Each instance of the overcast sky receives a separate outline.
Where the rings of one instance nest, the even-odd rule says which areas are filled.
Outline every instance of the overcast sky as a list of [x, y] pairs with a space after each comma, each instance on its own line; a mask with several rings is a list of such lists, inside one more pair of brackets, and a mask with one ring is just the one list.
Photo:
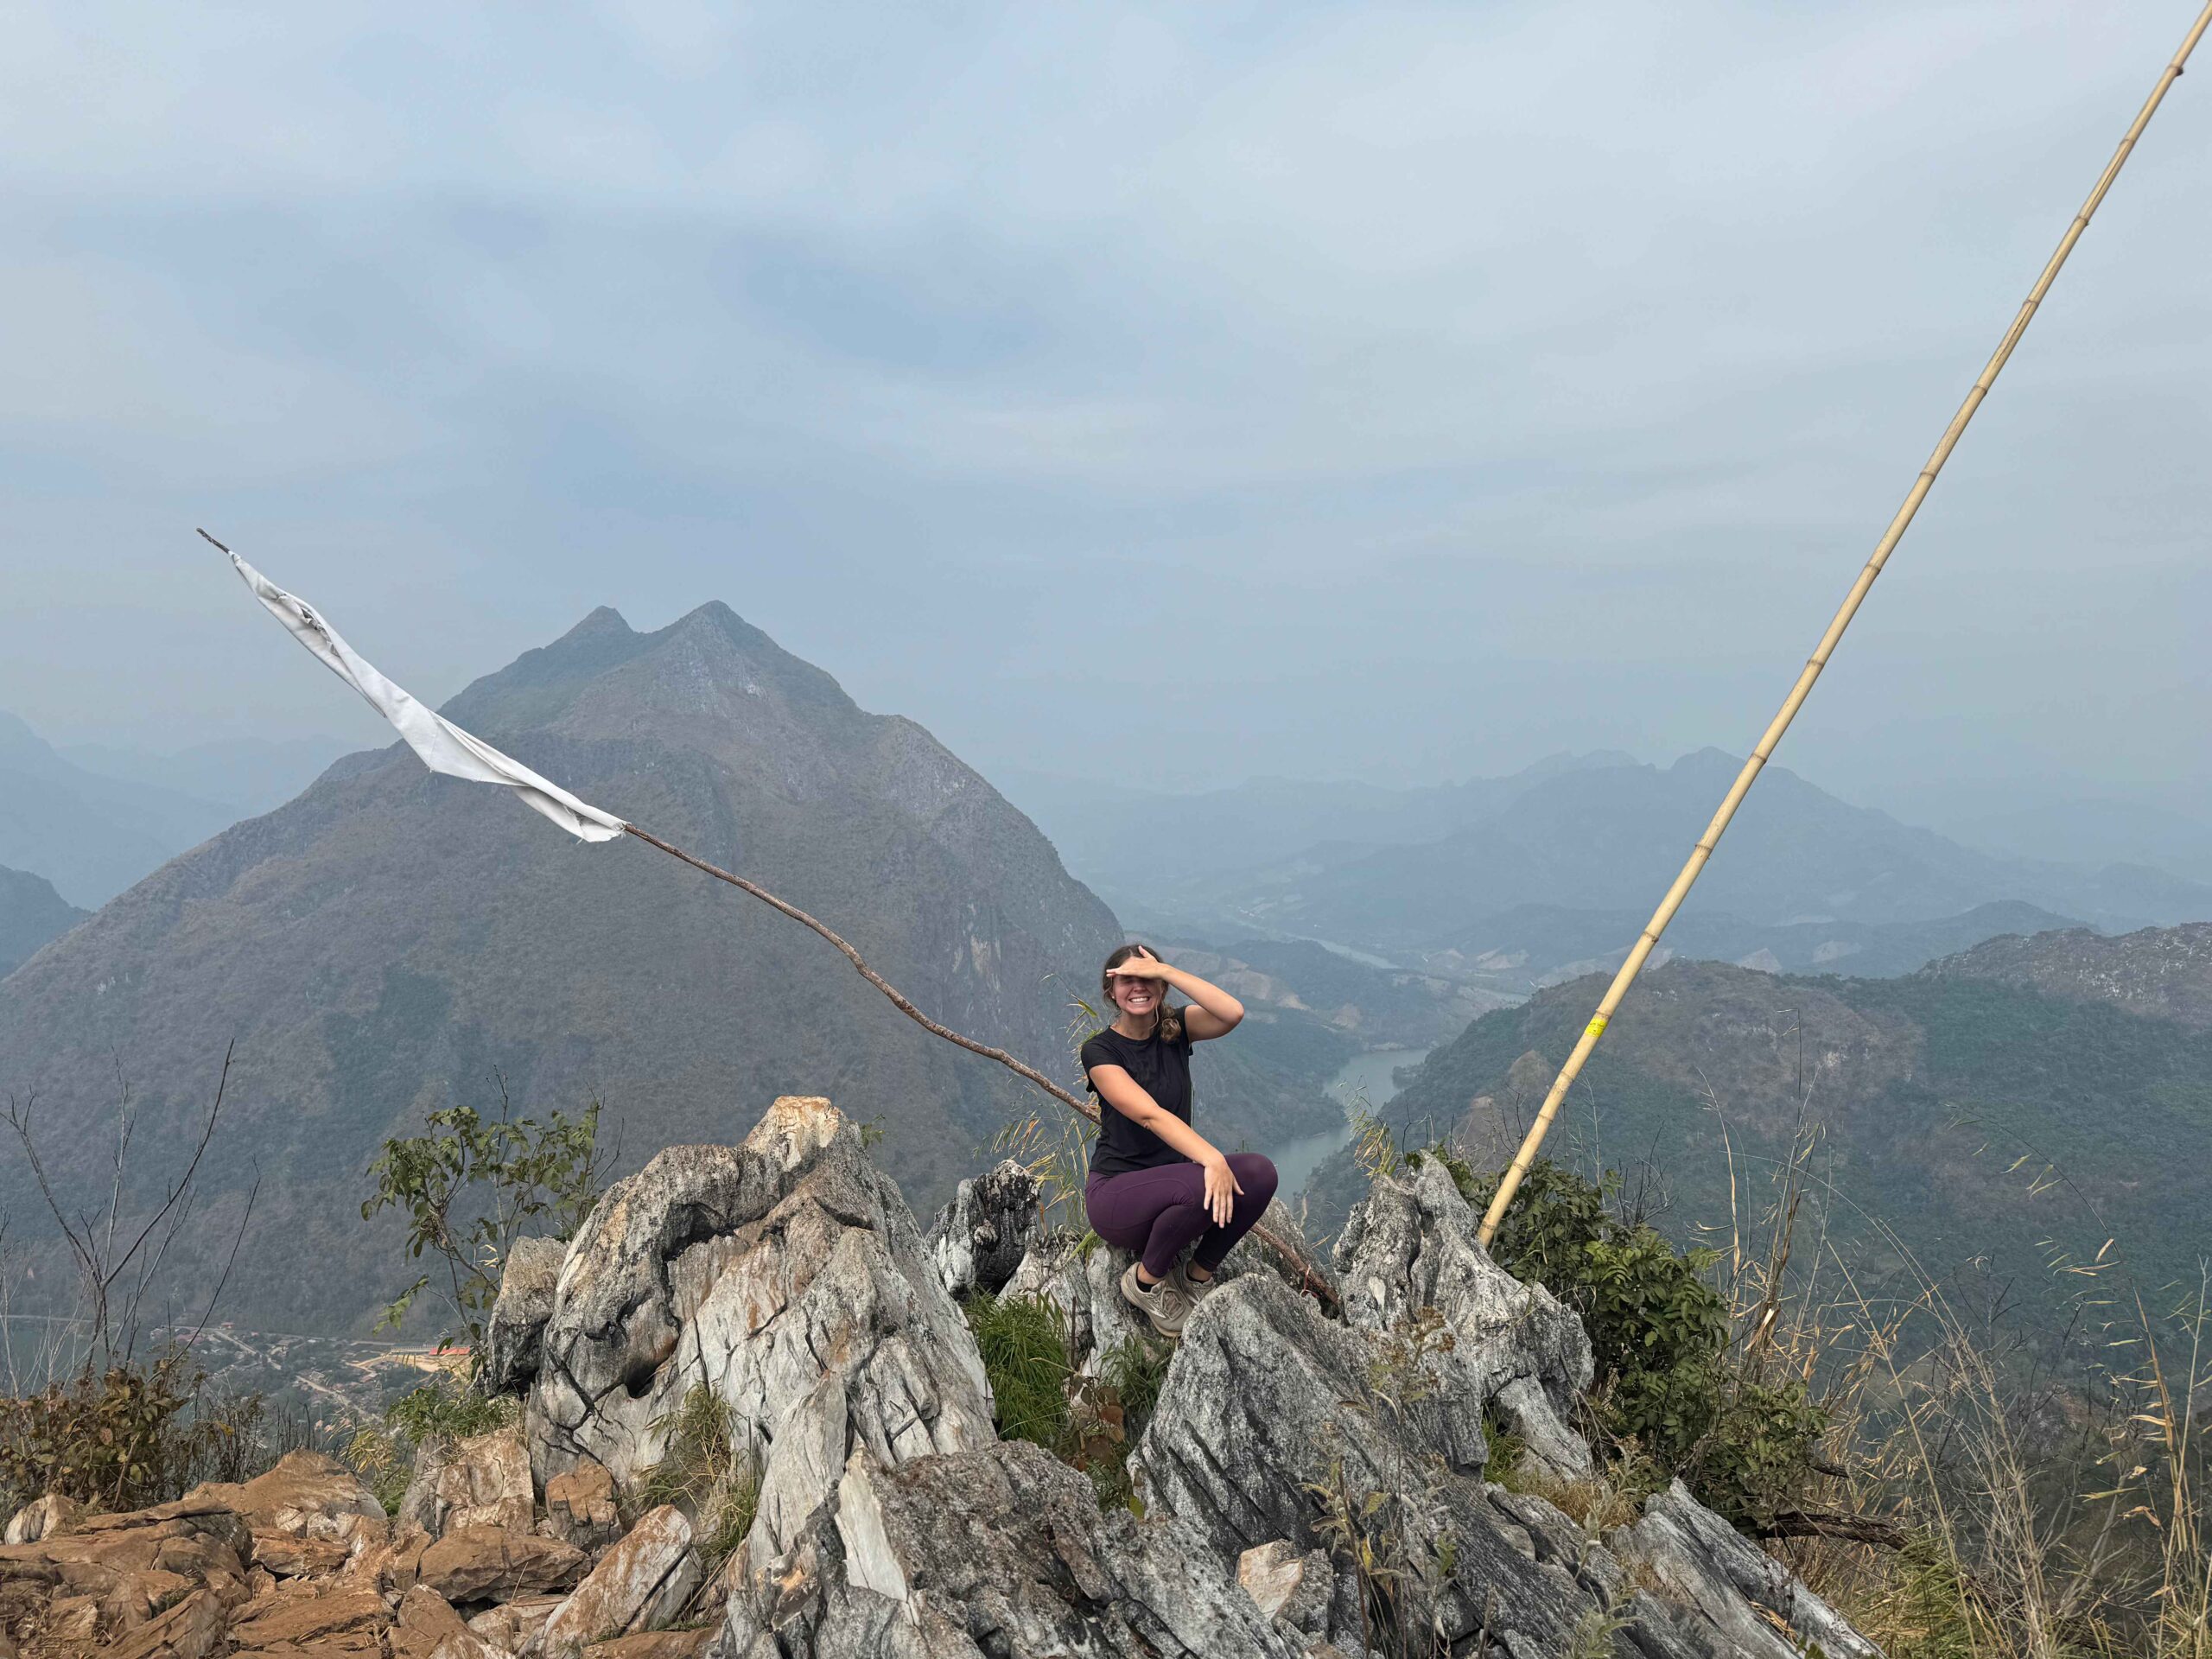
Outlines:
[[[1507, 770], [1554, 750], [1623, 747], [1649, 757], [1752, 741], [2197, 8], [2196, 1], [1674, 5], [15, 6], [0, 66], [1, 702], [54, 740], [170, 747], [245, 733], [385, 735], [269, 621], [191, 530], [203, 524], [319, 606], [386, 672], [435, 699], [610, 602], [643, 629], [719, 597], [878, 709], [913, 715], [982, 769], [1115, 769], [1134, 726], [1186, 783], [1262, 772], [1410, 781]], [[2177, 86], [1782, 753], [1786, 764], [1857, 799], [1897, 807], [1978, 784], [2211, 796], [2212, 63]]]

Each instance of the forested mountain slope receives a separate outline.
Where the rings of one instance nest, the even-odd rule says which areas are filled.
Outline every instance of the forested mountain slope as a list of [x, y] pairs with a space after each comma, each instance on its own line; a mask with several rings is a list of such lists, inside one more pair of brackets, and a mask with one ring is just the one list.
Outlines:
[[[1546, 1153], [1586, 1167], [1649, 1166], [1672, 1195], [1662, 1224], [1678, 1237], [1727, 1238], [1732, 1156], [1741, 1216], [1755, 1215], [1802, 1127], [1817, 1128], [1812, 1213], [1889, 1290], [1908, 1287], [1917, 1274], [1972, 1276], [2047, 1311], [2078, 1286], [2046, 1270], [2054, 1255], [2089, 1262], [2107, 1237], [2145, 1290], [2195, 1274], [2212, 1197], [2212, 1031], [1942, 968], [1886, 981], [1768, 976], [1718, 964], [1675, 962], [1646, 974], [1623, 1005], [1569, 1097]], [[1454, 1130], [1484, 1163], [1503, 1162], [1590, 1016], [1605, 982], [1595, 976], [1548, 990], [1520, 1007], [1488, 1014], [1428, 1058], [1388, 1112], [1392, 1122]]]

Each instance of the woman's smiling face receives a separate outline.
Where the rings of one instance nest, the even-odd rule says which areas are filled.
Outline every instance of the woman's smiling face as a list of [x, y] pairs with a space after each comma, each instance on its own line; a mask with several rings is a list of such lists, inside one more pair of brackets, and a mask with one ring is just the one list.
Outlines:
[[1159, 981], [1133, 976], [1116, 976], [1111, 980], [1113, 999], [1122, 1012], [1134, 1018], [1141, 1019], [1155, 1012], [1160, 1007], [1163, 988]]

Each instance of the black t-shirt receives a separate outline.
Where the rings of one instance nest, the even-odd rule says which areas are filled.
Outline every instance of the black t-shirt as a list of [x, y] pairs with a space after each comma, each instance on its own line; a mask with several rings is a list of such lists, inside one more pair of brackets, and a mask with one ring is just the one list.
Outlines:
[[[1163, 1109], [1187, 1123], [1192, 1117], [1191, 1042], [1186, 1034], [1172, 1043], [1155, 1034], [1141, 1041], [1123, 1036], [1109, 1027], [1085, 1041], [1079, 1053], [1087, 1084], [1091, 1067], [1101, 1065], [1120, 1065]], [[1090, 1089], [1100, 1107], [1100, 1128], [1091, 1153], [1089, 1172], [1094, 1179], [1189, 1160], [1154, 1134], [1129, 1118], [1098, 1095], [1095, 1084]]]

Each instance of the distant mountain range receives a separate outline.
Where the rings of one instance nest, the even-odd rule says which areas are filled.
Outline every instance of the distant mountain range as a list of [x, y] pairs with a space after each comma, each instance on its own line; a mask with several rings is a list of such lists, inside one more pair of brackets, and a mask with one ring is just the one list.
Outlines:
[[168, 753], [119, 745], [81, 744], [59, 746], [57, 753], [72, 764], [104, 777], [160, 788], [219, 805], [234, 821], [270, 810], [292, 798], [353, 747], [341, 739], [324, 735], [283, 739], [248, 737], [206, 741]]
[[[1518, 988], [1626, 948], [1674, 876], [1738, 770], [1738, 760], [1709, 748], [1660, 768], [1611, 753], [1554, 759], [1518, 775], [1436, 790], [1389, 791], [1350, 785], [1271, 783], [1198, 796], [1124, 798], [1031, 782], [1030, 805], [1076, 869], [1141, 922], [1228, 938], [1239, 931], [1325, 940], [1434, 971], [1521, 974]], [[1768, 766], [1666, 942], [1672, 949], [1735, 959], [1766, 952], [1781, 967], [1906, 963], [1922, 942], [1866, 931], [1937, 924], [1928, 954], [1976, 942], [1973, 926], [2080, 921], [2108, 930], [2212, 918], [2212, 887], [2139, 864], [2085, 868], [1988, 855], [1838, 799], [1781, 767]], [[1138, 811], [1173, 856], [1132, 844], [1124, 825]], [[1974, 914], [1991, 905], [2031, 907], [2026, 911]], [[1483, 957], [1522, 959], [1478, 967]]]
[[5, 976], [42, 946], [86, 918], [87, 912], [67, 903], [44, 878], [21, 871], [0, 868], [0, 979]]
[[[1807, 1123], [1819, 1132], [1807, 1239], [1826, 1234], [1892, 1293], [1924, 1271], [1958, 1287], [1961, 1275], [2049, 1317], [2093, 1281], [2053, 1273], [2051, 1261], [2093, 1262], [2107, 1238], [2146, 1299], [2175, 1280], [2195, 1287], [2212, 1186], [2212, 927], [2145, 930], [2116, 939], [2075, 930], [1999, 939], [1911, 976], [1880, 980], [1775, 976], [1681, 959], [1647, 973], [1628, 996], [1567, 1099], [1545, 1153], [1582, 1168], [1651, 1169], [1668, 1200], [1662, 1224], [1679, 1238], [1726, 1241], [1732, 1215], [1754, 1216], [1774, 1195], [1771, 1177]], [[1484, 1168], [1508, 1158], [1604, 989], [1596, 976], [1547, 989], [1521, 1007], [1488, 1014], [1427, 1057], [1384, 1114], [1417, 1141], [1450, 1132]], [[1319, 1224], [1333, 1222], [1346, 1172], [1325, 1166], [1315, 1182]]]
[[[227, 830], [143, 881], [0, 984], [0, 1083], [40, 1099], [50, 1169], [76, 1187], [96, 1180], [119, 1065], [138, 1108], [133, 1179], [149, 1186], [167, 1176], [213, 1092], [226, 1044], [237, 1044], [225, 1124], [204, 1173], [198, 1250], [219, 1249], [257, 1172], [261, 1193], [226, 1306], [264, 1326], [343, 1329], [406, 1276], [391, 1230], [361, 1225], [362, 1171], [381, 1141], [453, 1100], [493, 1103], [502, 1084], [522, 1113], [606, 1101], [606, 1128], [633, 1164], [668, 1143], [725, 1139], [779, 1093], [822, 1093], [885, 1134], [884, 1160], [918, 1208], [936, 1203], [1014, 1118], [1040, 1109], [1054, 1135], [1061, 1110], [995, 1066], [931, 1038], [901, 1016], [817, 939], [778, 914], [632, 841], [586, 848], [557, 833], [499, 791], [434, 777], [397, 746], [341, 760], [295, 801]], [[1110, 911], [1069, 874], [1032, 823], [917, 724], [861, 711], [833, 681], [715, 603], [646, 634], [607, 609], [461, 693], [445, 712], [546, 774], [821, 916], [933, 1015], [1072, 1082], [1070, 997], [1095, 997], [1098, 963], [1122, 936]], [[1200, 1058], [1201, 1111], [1226, 1143], [1264, 1145], [1341, 1121], [1318, 1084], [1356, 1045], [1316, 1022], [1271, 1014]], [[22, 1227], [40, 1216], [17, 1158], [0, 1159], [0, 1203]], [[212, 1284], [219, 1260], [180, 1262], [188, 1280]], [[302, 658], [305, 683], [341, 696]]]
[[0, 710], [0, 865], [33, 873], [50, 881], [64, 899], [73, 904], [95, 908], [186, 849], [196, 844], [232, 823], [237, 814], [226, 805], [155, 784], [126, 781], [88, 770], [62, 757], [18, 718]]
[[[1726, 962], [1772, 973], [1840, 973], [1856, 977], [1885, 977], [1910, 973], [1937, 959], [2003, 934], [2031, 934], [2075, 925], [2071, 919], [2019, 901], [1997, 901], [1939, 920], [1878, 923], [1834, 921], [1760, 926], [1726, 914], [1688, 909], [1669, 927], [1651, 960], [1655, 967], [1677, 957]], [[1527, 905], [1477, 922], [1448, 944], [1414, 953], [1427, 969], [1484, 987], [1524, 993], [1594, 971], [1618, 969], [1649, 919], [1649, 912], [1578, 910]]]

